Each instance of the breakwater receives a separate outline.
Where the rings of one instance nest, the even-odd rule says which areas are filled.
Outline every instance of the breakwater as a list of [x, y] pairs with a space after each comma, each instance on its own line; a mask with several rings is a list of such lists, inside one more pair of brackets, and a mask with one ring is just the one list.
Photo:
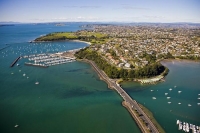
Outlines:
[[11, 46], [9, 45], [5, 46], [7, 47], [0, 48], [0, 51], [5, 49]]
[[11, 64], [10, 67], [13, 67], [16, 63], [21, 57], [20, 55], [19, 57], [14, 60]]

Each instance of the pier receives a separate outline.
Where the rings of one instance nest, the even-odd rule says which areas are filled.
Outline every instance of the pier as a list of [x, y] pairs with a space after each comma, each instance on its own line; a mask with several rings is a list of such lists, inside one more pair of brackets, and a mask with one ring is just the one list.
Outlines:
[[21, 56], [19, 56], [19, 57], [15, 59], [13, 63], [11, 63], [10, 67], [13, 67], [20, 58], [21, 60]]
[[[137, 101], [133, 100], [120, 86], [115, 80], [109, 78], [103, 71], [99, 69], [93, 61], [87, 60], [86, 59], [82, 61], [85, 61], [91, 64], [95, 71], [97, 72], [101, 79], [108, 83], [109, 88], [111, 88], [117, 91], [121, 97], [122, 97], [124, 101], [124, 105], [128, 110], [136, 122], [143, 133], [147, 133], [151, 132], [154, 133], [159, 133], [158, 129], [156, 127], [152, 122], [150, 119], [141, 108], [138, 104]], [[139, 114], [139, 118], [135, 112], [135, 111]]]

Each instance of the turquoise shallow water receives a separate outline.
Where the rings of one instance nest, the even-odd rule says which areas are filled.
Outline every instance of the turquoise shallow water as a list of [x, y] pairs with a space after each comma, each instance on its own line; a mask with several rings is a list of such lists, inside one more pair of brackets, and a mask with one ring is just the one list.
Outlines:
[[[129, 82], [121, 84], [132, 97], [152, 111], [156, 119], [166, 131], [168, 133], [183, 132], [178, 130], [178, 126], [176, 124], [176, 119], [190, 123], [200, 126], [200, 106], [196, 105], [200, 102], [199, 96], [200, 92], [200, 62], [180, 61], [175, 61], [171, 62], [169, 61], [167, 62], [163, 62], [162, 64], [168, 67], [170, 71], [166, 78], [165, 82], [154, 85], [141, 85], [137, 83], [133, 83]], [[152, 97], [156, 97], [156, 100], [153, 100]], [[165, 93], [169, 93], [166, 97]], [[183, 91], [179, 94], [178, 91]], [[172, 97], [168, 100], [167, 97]], [[193, 106], [188, 106], [189, 103]], [[172, 104], [168, 104], [169, 101]], [[171, 91], [168, 89], [172, 89]], [[177, 103], [181, 103], [180, 105]]]
[[[20, 66], [9, 67], [12, 62], [20, 55], [24, 55], [47, 52], [55, 52], [68, 50], [87, 46], [87, 44], [75, 42], [33, 43], [26, 42], [44, 34], [54, 31], [71, 31], [79, 29], [79, 24], [72, 24], [62, 28], [51, 25], [30, 25], [26, 24], [0, 28], [1, 39], [1, 47], [7, 46], [4, 44], [9, 44], [12, 46], [0, 51], [0, 121], [0, 132], [10, 133], [17, 132], [22, 133], [33, 132], [43, 133], [41, 132], [56, 133], [70, 132], [73, 133], [89, 133], [87, 132], [104, 133], [130, 132], [139, 133], [140, 131], [126, 109], [121, 106], [122, 99], [118, 95], [117, 93], [107, 88], [107, 84], [99, 79], [99, 77], [89, 64], [78, 62], [74, 62], [62, 65], [54, 66], [47, 68], [48, 69], [43, 68], [24, 66], [25, 59], [19, 60]], [[35, 85], [36, 80], [40, 82], [40, 85]], [[19, 128], [14, 128], [15, 123], [19, 125]], [[26, 73], [26, 77], [22, 75]]]

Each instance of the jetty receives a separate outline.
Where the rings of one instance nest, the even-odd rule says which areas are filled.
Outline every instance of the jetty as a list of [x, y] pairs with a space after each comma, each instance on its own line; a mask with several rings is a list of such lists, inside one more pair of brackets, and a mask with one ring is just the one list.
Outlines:
[[138, 125], [140, 129], [143, 133], [148, 133], [150, 132], [155, 133], [159, 133], [158, 129], [156, 127], [150, 119], [146, 114], [141, 108], [137, 102], [137, 101], [132, 99], [120, 86], [116, 81], [117, 80], [110, 79], [103, 71], [98, 68], [94, 62], [86, 59], [82, 60], [89, 63], [90, 63], [96, 72], [97, 72], [101, 79], [108, 83], [109, 88], [116, 90], [123, 99], [124, 100], [123, 104], [127, 109], [130, 113]]
[[21, 60], [21, 56], [20, 56], [14, 60], [11, 64], [10, 67], [13, 67], [20, 58]]

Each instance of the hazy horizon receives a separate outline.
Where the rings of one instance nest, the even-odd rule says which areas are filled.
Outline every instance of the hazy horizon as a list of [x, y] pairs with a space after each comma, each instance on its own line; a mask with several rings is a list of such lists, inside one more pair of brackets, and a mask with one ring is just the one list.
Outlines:
[[153, 0], [155, 1], [142, 0], [138, 1], [134, 0], [108, 0], [110, 1], [100, 0], [93, 1], [91, 0], [78, 0], [68, 1], [62, 0], [58, 1], [54, 0], [30, 0], [26, 1], [22, 0], [0, 0], [0, 22], [10, 22], [8, 21], [27, 23], [33, 23], [56, 22], [129, 22], [127, 23], [133, 22], [138, 23], [136, 22], [163, 23], [179, 23], [183, 22], [192, 23], [200, 23], [200, 7], [199, 9], [200, 1], [198, 0]]

